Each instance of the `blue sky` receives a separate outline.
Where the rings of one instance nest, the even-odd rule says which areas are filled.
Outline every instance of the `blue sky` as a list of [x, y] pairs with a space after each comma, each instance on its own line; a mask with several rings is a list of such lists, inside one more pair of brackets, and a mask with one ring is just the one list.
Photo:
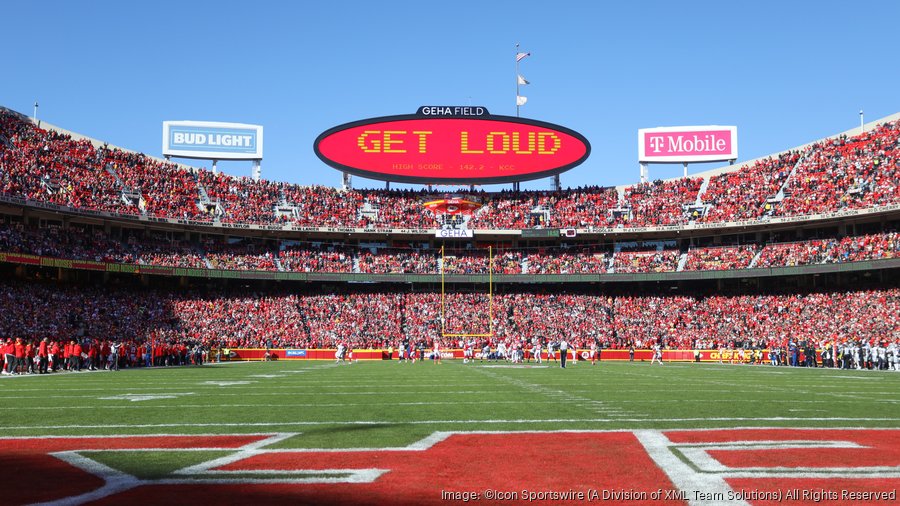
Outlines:
[[[4, 71], [0, 86], [0, 104], [30, 115], [36, 99], [42, 120], [124, 147], [159, 157], [161, 150], [161, 125], [164, 120], [200, 120], [257, 123], [265, 127], [263, 178], [305, 184], [340, 185], [340, 174], [318, 160], [311, 149], [316, 135], [333, 126], [358, 119], [414, 112], [420, 105], [484, 105], [494, 114], [515, 115], [515, 43], [533, 54], [519, 68], [531, 84], [522, 89], [528, 100], [521, 116], [562, 124], [583, 134], [592, 142], [593, 154], [584, 164], [562, 175], [563, 186], [628, 184], [638, 181], [637, 129], [658, 126], [715, 124], [739, 126], [740, 159], [751, 159], [858, 126], [860, 108], [868, 121], [900, 111], [897, 23], [900, 5], [896, 0], [849, 2], [598, 1], [306, 2], [261, 1], [251, 2], [68, 2], [45, 1], [4, 4]], [[651, 178], [680, 176], [681, 166], [653, 165]], [[229, 174], [250, 175], [249, 161], [219, 164]], [[549, 178], [522, 184], [524, 188], [549, 189]], [[382, 182], [353, 178], [356, 187], [384, 187]], [[691, 172], [714, 168], [715, 164], [692, 165]]]

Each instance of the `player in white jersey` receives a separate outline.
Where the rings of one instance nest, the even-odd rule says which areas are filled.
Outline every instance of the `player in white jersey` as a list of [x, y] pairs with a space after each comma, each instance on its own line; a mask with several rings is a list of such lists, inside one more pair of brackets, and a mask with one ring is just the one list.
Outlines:
[[591, 345], [590, 348], [590, 353], [591, 361], [592, 365], [595, 365], [597, 357], [598, 357], [598, 344], [596, 340], [594, 340]]
[[900, 372], [900, 343], [895, 341], [888, 346], [888, 351], [890, 355], [892, 355], [893, 370], [896, 372]]
[[659, 344], [654, 344], [652, 348], [653, 352], [653, 355], [651, 359], [651, 366], [656, 360], [660, 365], [664, 365], [662, 358], [662, 352], [661, 348]]
[[468, 363], [473, 360], [473, 354], [474, 342], [471, 341], [463, 345], [464, 359], [464, 363]]
[[539, 338], [532, 338], [532, 344], [531, 353], [533, 357], [538, 364], [542, 363], [541, 350], [541, 346]]
[[441, 349], [440, 343], [438, 339], [433, 340], [433, 363], [438, 364], [442, 364], [441, 357], [441, 353], [440, 349]]

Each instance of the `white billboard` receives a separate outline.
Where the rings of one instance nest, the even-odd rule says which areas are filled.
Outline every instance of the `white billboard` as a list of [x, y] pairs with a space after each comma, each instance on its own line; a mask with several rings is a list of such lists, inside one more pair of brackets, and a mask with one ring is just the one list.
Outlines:
[[263, 127], [259, 125], [219, 122], [185, 121], [164, 121], [162, 155], [176, 157], [221, 160], [261, 160], [263, 156]]
[[688, 126], [639, 129], [638, 145], [639, 149], [639, 161], [645, 163], [664, 163], [703, 162], [727, 160], [734, 160], [738, 158], [737, 126], [728, 126], [709, 125], [705, 126]]

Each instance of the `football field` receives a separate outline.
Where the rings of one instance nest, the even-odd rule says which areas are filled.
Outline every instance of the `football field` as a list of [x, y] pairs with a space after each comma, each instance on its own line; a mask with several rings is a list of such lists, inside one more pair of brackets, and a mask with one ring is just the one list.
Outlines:
[[889, 371], [850, 371], [762, 366], [676, 363], [652, 366], [645, 362], [579, 362], [562, 369], [556, 364], [463, 363], [459, 361], [404, 363], [393, 362], [328, 363], [324, 362], [259, 362], [5, 378], [0, 383], [2, 434], [0, 438], [0, 467], [17, 471], [2, 474], [3, 504], [161, 504], [441, 504], [469, 501], [511, 504], [540, 501], [584, 503], [776, 504], [818, 502], [894, 503], [900, 482], [900, 373]]

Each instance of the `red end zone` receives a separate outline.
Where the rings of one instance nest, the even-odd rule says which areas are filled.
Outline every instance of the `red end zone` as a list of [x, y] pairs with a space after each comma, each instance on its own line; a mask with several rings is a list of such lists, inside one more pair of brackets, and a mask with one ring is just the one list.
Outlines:
[[[0, 476], [4, 505], [63, 500], [64, 504], [158, 504], [163, 497], [166, 504], [440, 504], [464, 500], [508, 504], [540, 499], [575, 504], [590, 502], [625, 503], [791, 504], [824, 503], [884, 504], [894, 502], [900, 483], [900, 430], [864, 429], [741, 429], [735, 430], [460, 433], [437, 433], [408, 447], [337, 450], [290, 450], [266, 448], [294, 434], [231, 436], [163, 436], [0, 439], [0, 466], [13, 472]], [[159, 480], [140, 479], [106, 467], [77, 452], [128, 449], [176, 452], [199, 448], [234, 450], [229, 456], [181, 469]]]

